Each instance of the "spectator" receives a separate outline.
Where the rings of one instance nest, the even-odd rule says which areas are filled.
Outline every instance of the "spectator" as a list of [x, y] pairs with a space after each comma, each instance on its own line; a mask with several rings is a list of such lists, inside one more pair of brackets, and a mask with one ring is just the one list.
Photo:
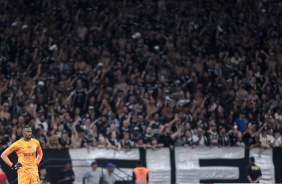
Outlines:
[[32, 113], [34, 120], [35, 118], [35, 128], [39, 127], [37, 126], [41, 124], [42, 124], [44, 128], [44, 132], [45, 130], [47, 133], [48, 129], [48, 123], [46, 122], [44, 113], [41, 109], [38, 114], [37, 112], [36, 114], [37, 105], [35, 105], [35, 107], [33, 109], [33, 115]]
[[150, 143], [151, 141], [151, 139], [154, 135], [153, 131], [152, 133], [152, 128], [148, 126], [145, 131], [145, 135], [143, 137], [143, 141], [146, 145], [146, 143]]
[[149, 126], [152, 128], [152, 133], [153, 131], [154, 135], [158, 135], [159, 128], [162, 123], [160, 122], [160, 118], [158, 113], [155, 113], [153, 116], [153, 120], [151, 122]]
[[179, 133], [177, 132], [173, 134], [171, 132], [171, 128], [169, 124], [165, 124], [165, 125], [160, 127], [159, 134], [160, 143], [164, 144], [164, 147], [168, 147], [173, 148], [173, 141], [175, 140], [176, 136], [178, 136]]
[[191, 131], [190, 130], [186, 130], [185, 133], [185, 135], [181, 138], [182, 140], [182, 146], [187, 147], [191, 147], [193, 149], [195, 147]]
[[61, 149], [62, 147], [59, 142], [59, 140], [57, 136], [56, 135], [52, 135], [52, 137], [51, 135], [48, 141], [47, 140], [46, 148], [49, 149]]
[[159, 142], [157, 138], [158, 137], [152, 137], [151, 142], [149, 143], [147, 143], [147, 148], [150, 148], [154, 150], [160, 148], [161, 148], [165, 145], [161, 143], [159, 143]]
[[102, 174], [101, 170], [98, 169], [98, 165], [96, 161], [93, 161], [91, 164], [91, 169], [84, 174], [83, 180], [83, 184], [90, 184], [88, 183], [96, 184], [100, 184], [102, 181]]
[[65, 129], [63, 122], [61, 122], [58, 127], [56, 126], [54, 126], [52, 131], [51, 134], [55, 134], [58, 138], [61, 138], [62, 134]]
[[112, 148], [114, 150], [120, 151], [121, 147], [122, 147], [121, 143], [117, 140], [117, 136], [115, 132], [112, 132], [110, 136], [110, 139], [108, 139], [108, 148]]
[[51, 184], [50, 179], [51, 178], [47, 175], [47, 171], [44, 167], [42, 170], [41, 168], [39, 172], [40, 182], [42, 184]]
[[[13, 128], [13, 132], [12, 137], [13, 142], [19, 140], [21, 137], [22, 139], [22, 127], [20, 126], [16, 126]], [[14, 131], [15, 129], [15, 133]]]
[[87, 113], [83, 115], [83, 118], [89, 118], [91, 121], [92, 123], [94, 121], [96, 116], [94, 106], [89, 106], [88, 109]]
[[107, 129], [106, 134], [109, 138], [114, 131], [117, 135], [118, 138], [118, 136], [117, 131], [115, 125], [114, 124], [110, 124], [110, 125]]
[[4, 150], [8, 147], [8, 143], [5, 137], [3, 136], [5, 135], [4, 132], [0, 132], [0, 150]]
[[60, 139], [59, 137], [59, 142], [63, 149], [64, 148], [70, 148], [74, 147], [72, 145], [72, 143], [67, 131], [65, 130], [63, 130], [61, 137]]
[[145, 121], [144, 118], [144, 116], [142, 115], [138, 115], [138, 119], [134, 126], [138, 126], [139, 128], [140, 133], [143, 134], [144, 134], [147, 126], [146, 125], [144, 121]]
[[82, 143], [83, 147], [85, 147], [89, 149], [92, 149], [93, 150], [96, 145], [96, 141], [94, 136], [94, 132], [92, 130], [88, 130], [87, 135], [84, 135]]
[[258, 134], [257, 130], [256, 132], [256, 126], [257, 128], [256, 124], [252, 124], [250, 121], [247, 125], [245, 132], [243, 134], [243, 138], [245, 145], [249, 147], [251, 149], [257, 146], [259, 146], [259, 144], [257, 140]]
[[35, 139], [40, 142], [44, 142], [42, 141], [47, 142], [47, 138], [44, 136], [41, 128], [36, 128], [38, 129], [35, 129], [34, 135], [34, 139]]
[[275, 114], [274, 113], [275, 120], [277, 120], [281, 126], [282, 122], [282, 108], [281, 107], [277, 107], [277, 110]]
[[107, 148], [107, 141], [105, 137], [101, 134], [98, 136], [98, 140], [97, 147], [100, 148]]
[[238, 126], [236, 125], [234, 125], [232, 130], [228, 131], [230, 132], [228, 133], [231, 145], [232, 146], [245, 146], [242, 140], [242, 133], [238, 130]]
[[11, 114], [8, 112], [9, 108], [9, 104], [6, 102], [5, 102], [2, 107], [0, 112], [0, 116], [1, 118], [5, 118], [5, 121], [10, 121], [11, 117]]
[[84, 84], [82, 80], [80, 79], [79, 78], [76, 82], [76, 87], [75, 92], [72, 99], [72, 108], [73, 110], [77, 108], [81, 109], [82, 113], [83, 112], [87, 109], [86, 108], [88, 97], [88, 93], [86, 89], [85, 87], [84, 89]]
[[235, 122], [236, 123], [238, 127], [240, 132], [244, 132], [245, 130], [245, 116], [244, 112], [240, 112], [239, 118], [236, 119]]
[[[108, 124], [111, 126], [109, 127], [114, 126], [116, 131], [118, 132], [118, 127], [119, 129], [120, 124], [117, 118], [116, 119], [116, 114], [113, 112], [111, 112], [108, 119]], [[114, 129], [113, 127], [112, 129]]]
[[80, 120], [80, 118], [77, 118], [73, 124], [72, 127], [72, 132], [71, 141], [72, 143], [74, 148], [78, 148], [82, 147], [82, 143], [84, 135], [85, 135], [85, 131], [83, 129], [79, 129], [77, 132], [76, 127], [76, 126]]
[[194, 145], [199, 146], [204, 146], [208, 145], [208, 140], [206, 136], [205, 136], [201, 127], [198, 127], [197, 130], [197, 135], [193, 135], [193, 138], [192, 136], [194, 143]]
[[262, 129], [262, 132], [259, 137], [260, 147], [265, 148], [270, 148], [271, 146], [270, 142], [271, 140], [270, 134], [269, 136], [268, 133], [268, 129], [269, 128], [265, 127]]
[[131, 139], [130, 141], [130, 137], [129, 133], [126, 133], [123, 138], [123, 139], [120, 140], [121, 147], [127, 150], [128, 151], [132, 148], [134, 147], [134, 143]]
[[139, 138], [135, 144], [136, 149], [137, 148], [141, 148], [146, 149], [147, 147], [147, 145], [143, 143], [143, 139], [141, 138]]
[[103, 177], [106, 184], [115, 184], [115, 180], [116, 180], [114, 175], [114, 171], [116, 167], [117, 166], [111, 163], [108, 163], [106, 167], [107, 167], [107, 172], [103, 174], [105, 175]]
[[133, 133], [131, 135], [131, 139], [134, 143], [138, 143], [137, 142], [141, 137], [142, 139], [142, 136], [139, 130], [139, 127], [137, 126], [136, 125], [133, 129]]
[[75, 182], [75, 177], [74, 173], [72, 169], [72, 166], [70, 162], [69, 162], [65, 164], [65, 167], [63, 171], [61, 171], [60, 176], [60, 180], [59, 178], [58, 183], [67, 184], [72, 184], [73, 182], [74, 180]]
[[270, 145], [273, 147], [281, 147], [282, 145], [281, 139], [280, 132], [279, 130], [274, 130], [273, 133], [274, 136], [271, 136]]
[[120, 138], [124, 138], [123, 137], [126, 133], [130, 133], [130, 123], [131, 113], [129, 114], [127, 119], [123, 121], [122, 126], [120, 129]]
[[228, 146], [229, 148], [230, 144], [229, 136], [226, 135], [226, 132], [224, 127], [222, 127], [221, 129], [220, 127], [218, 142], [218, 146], [220, 147], [224, 147]]
[[217, 131], [217, 127], [215, 123], [211, 123], [211, 128], [209, 132], [208, 133], [209, 146], [218, 146], [219, 136]]
[[107, 121], [108, 119], [107, 115], [102, 115], [100, 121], [99, 120], [97, 124], [98, 132], [104, 135], [105, 136], [106, 136], [108, 127]]
[[43, 140], [41, 143], [40, 141], [40, 145], [42, 149], [47, 149], [46, 144]]

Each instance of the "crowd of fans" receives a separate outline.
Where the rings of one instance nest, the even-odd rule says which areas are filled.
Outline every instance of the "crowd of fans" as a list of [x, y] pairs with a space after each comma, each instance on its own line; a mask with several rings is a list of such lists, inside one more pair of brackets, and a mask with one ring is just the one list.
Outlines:
[[0, 124], [0, 150], [4, 149], [12, 143], [21, 138], [22, 127], [27, 124], [33, 128], [35, 137], [44, 149], [78, 148], [85, 147], [90, 149], [107, 148], [119, 150], [123, 148], [129, 150], [134, 147], [155, 149], [162, 147], [188, 146], [193, 148], [197, 146], [242, 146], [251, 149], [256, 146], [267, 147], [281, 147], [282, 115], [282, 28], [282, 2], [273, 0], [193, 0], [189, 1], [167, 0], [128, 0], [120, 1], [98, 0], [4, 0], [0, 2], [0, 37], [1, 49], [0, 56], [1, 68], [0, 83], [1, 101]]

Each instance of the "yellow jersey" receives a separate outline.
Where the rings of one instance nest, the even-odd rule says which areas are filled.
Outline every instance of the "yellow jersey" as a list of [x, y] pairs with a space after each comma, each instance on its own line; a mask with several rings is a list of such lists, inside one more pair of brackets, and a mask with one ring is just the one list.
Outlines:
[[15, 151], [18, 157], [18, 162], [22, 164], [23, 168], [29, 169], [30, 168], [36, 169], [37, 171], [36, 155], [37, 157], [36, 152], [41, 150], [42, 152], [41, 148], [40, 143], [36, 140], [32, 138], [31, 139], [30, 141], [26, 141], [22, 138], [11, 145], [8, 149], [9, 152], [11, 153]]

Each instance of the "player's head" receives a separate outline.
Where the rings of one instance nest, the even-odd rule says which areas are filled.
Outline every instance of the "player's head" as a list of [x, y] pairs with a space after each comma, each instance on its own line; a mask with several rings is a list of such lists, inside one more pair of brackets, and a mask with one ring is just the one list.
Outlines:
[[142, 162], [140, 161], [139, 160], [136, 164], [137, 167], [141, 167], [142, 166]]
[[23, 138], [26, 140], [30, 140], [32, 136], [32, 130], [30, 126], [26, 125], [23, 127], [23, 131], [22, 129]]
[[256, 163], [255, 162], [255, 161], [254, 157], [250, 157], [249, 159], [249, 163], [252, 164]]
[[72, 167], [71, 162], [67, 162], [65, 165], [65, 169], [66, 171], [70, 171]]
[[98, 165], [96, 161], [93, 161], [91, 164], [91, 166], [93, 169], [94, 171], [98, 166]]
[[117, 166], [112, 163], [108, 163], [107, 166], [109, 174], [110, 173], [114, 172], [114, 170], [116, 167]]

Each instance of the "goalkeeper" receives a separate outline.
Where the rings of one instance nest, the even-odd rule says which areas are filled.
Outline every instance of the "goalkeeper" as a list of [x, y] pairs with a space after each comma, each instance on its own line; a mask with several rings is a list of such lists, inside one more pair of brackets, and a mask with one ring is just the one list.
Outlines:
[[[43, 153], [39, 143], [37, 140], [31, 138], [32, 136], [32, 129], [28, 126], [24, 126], [23, 129], [22, 134], [23, 132], [23, 138], [19, 140], [14, 143], [2, 153], [1, 157], [5, 162], [8, 165], [14, 170], [17, 170], [18, 174], [18, 184], [40, 184], [40, 180], [38, 172], [38, 165], [42, 159]], [[18, 162], [13, 164], [8, 157], [13, 151], [15, 151], [18, 157]], [[36, 157], [36, 153], [37, 151], [37, 155]]]

